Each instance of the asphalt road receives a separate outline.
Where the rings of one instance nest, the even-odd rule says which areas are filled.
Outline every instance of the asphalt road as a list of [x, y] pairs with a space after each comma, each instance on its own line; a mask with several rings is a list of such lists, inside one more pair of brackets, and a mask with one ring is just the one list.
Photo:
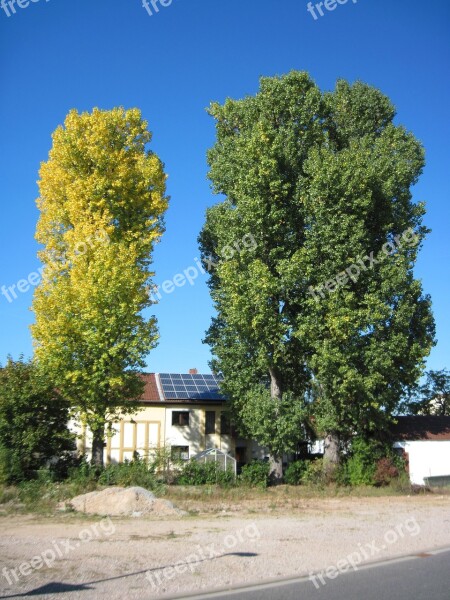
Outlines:
[[310, 579], [283, 581], [215, 593], [185, 597], [194, 600], [220, 599], [225, 600], [420, 600], [450, 600], [450, 549], [377, 564], [339, 575], [333, 579], [328, 579], [323, 575], [324, 584], [316, 578], [317, 588]]

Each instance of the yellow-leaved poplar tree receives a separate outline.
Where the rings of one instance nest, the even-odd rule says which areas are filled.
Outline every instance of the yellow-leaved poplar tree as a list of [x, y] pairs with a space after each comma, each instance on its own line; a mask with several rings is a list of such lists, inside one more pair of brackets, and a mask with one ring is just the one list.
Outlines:
[[164, 231], [163, 217], [168, 203], [165, 187], [166, 177], [162, 163], [156, 154], [146, 149], [152, 137], [138, 109], [117, 108], [107, 111], [94, 109], [92, 113], [71, 111], [54, 133], [48, 161], [41, 165], [37, 205], [40, 211], [36, 238], [44, 247], [38, 254], [44, 266], [42, 282], [36, 289], [33, 304], [35, 323], [32, 328], [36, 357], [93, 433], [92, 463], [102, 466], [106, 428], [122, 414], [136, 410], [135, 401], [143, 391], [139, 372], [145, 365], [144, 358], [156, 344], [158, 336], [155, 317], [144, 317], [142, 311], [152, 305], [147, 289], [154, 275], [151, 271], [152, 251]]

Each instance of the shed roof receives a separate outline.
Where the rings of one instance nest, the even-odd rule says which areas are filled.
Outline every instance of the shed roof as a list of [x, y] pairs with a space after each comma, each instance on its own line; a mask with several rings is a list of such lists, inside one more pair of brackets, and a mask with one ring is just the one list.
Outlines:
[[391, 430], [393, 436], [396, 441], [450, 441], [450, 416], [402, 416], [396, 418], [398, 424], [392, 425]]

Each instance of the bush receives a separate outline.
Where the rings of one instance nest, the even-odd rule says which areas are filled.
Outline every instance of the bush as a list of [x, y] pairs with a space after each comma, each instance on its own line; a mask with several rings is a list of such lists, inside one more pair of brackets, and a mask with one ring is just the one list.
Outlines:
[[99, 485], [107, 485], [105, 486], [116, 485], [125, 487], [134, 486], [138, 486], [150, 490], [155, 490], [161, 486], [157, 481], [152, 466], [142, 459], [137, 457], [131, 461], [126, 461], [120, 464], [112, 464], [105, 467], [100, 474], [98, 478]]
[[62, 481], [67, 479], [71, 471], [79, 467], [83, 463], [83, 458], [78, 455], [74, 452], [63, 452], [60, 456], [49, 462], [47, 468], [51, 476], [53, 481]]
[[369, 440], [361, 438], [353, 438], [351, 445], [351, 454], [346, 463], [346, 470], [349, 484], [353, 486], [364, 485], [374, 485], [375, 481], [374, 479], [377, 461], [381, 459], [385, 454], [385, 450], [382, 444], [375, 440]]
[[9, 480], [11, 472], [11, 453], [7, 449], [0, 445], [0, 485], [6, 485]]
[[287, 468], [284, 475], [284, 480], [286, 484], [293, 485], [299, 485], [302, 483], [302, 479], [307, 469], [308, 463], [303, 460], [299, 460], [290, 464]]
[[154, 473], [157, 481], [166, 484], [174, 484], [181, 468], [181, 465], [172, 460], [171, 451], [171, 447], [163, 447], [153, 450], [152, 451], [150, 461], [150, 468]]
[[269, 476], [270, 466], [268, 462], [258, 460], [260, 461], [255, 461], [243, 466], [239, 478], [239, 482], [243, 485], [251, 487], [255, 487], [266, 488], [269, 484]]
[[5, 449], [0, 452], [0, 470], [2, 479], [10, 483], [18, 482], [36, 477], [38, 470], [46, 465], [50, 459], [57, 457], [66, 451], [74, 449], [74, 437], [68, 430], [67, 426], [69, 411], [69, 405], [58, 393], [43, 372], [32, 361], [26, 362], [21, 359], [16, 362], [9, 358], [6, 366], [0, 369], [0, 445]]
[[374, 481], [375, 485], [381, 486], [385, 486], [390, 484], [393, 480], [399, 477], [399, 470], [394, 463], [393, 459], [389, 457], [381, 458], [377, 463], [374, 475]]
[[353, 438], [351, 446], [351, 454], [342, 467], [341, 472], [341, 477], [346, 483], [354, 486], [363, 485], [379, 486], [388, 485], [395, 479], [399, 477], [400, 473], [405, 471], [405, 461], [400, 457], [395, 456], [390, 446], [384, 444], [377, 440], [358, 438]]
[[324, 485], [325, 481], [325, 477], [323, 465], [323, 459], [319, 458], [306, 462], [305, 470], [302, 476], [301, 481], [303, 484], [320, 486]]
[[177, 478], [176, 483], [183, 485], [213, 485], [217, 484], [223, 486], [228, 486], [235, 483], [235, 479], [234, 472], [230, 470], [222, 470], [216, 462], [200, 462], [193, 460], [186, 463], [182, 468], [181, 474]]

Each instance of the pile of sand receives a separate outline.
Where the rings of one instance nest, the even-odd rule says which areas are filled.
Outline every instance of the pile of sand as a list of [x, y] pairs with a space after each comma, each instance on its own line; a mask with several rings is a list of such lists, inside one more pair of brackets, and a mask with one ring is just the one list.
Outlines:
[[100, 491], [96, 491], [77, 496], [65, 503], [68, 506], [78, 512], [82, 512], [88, 514], [95, 514], [105, 516], [130, 516], [139, 517], [143, 515], [181, 515], [186, 513], [176, 508], [170, 501], [156, 498], [153, 493], [141, 487], [111, 487]]

